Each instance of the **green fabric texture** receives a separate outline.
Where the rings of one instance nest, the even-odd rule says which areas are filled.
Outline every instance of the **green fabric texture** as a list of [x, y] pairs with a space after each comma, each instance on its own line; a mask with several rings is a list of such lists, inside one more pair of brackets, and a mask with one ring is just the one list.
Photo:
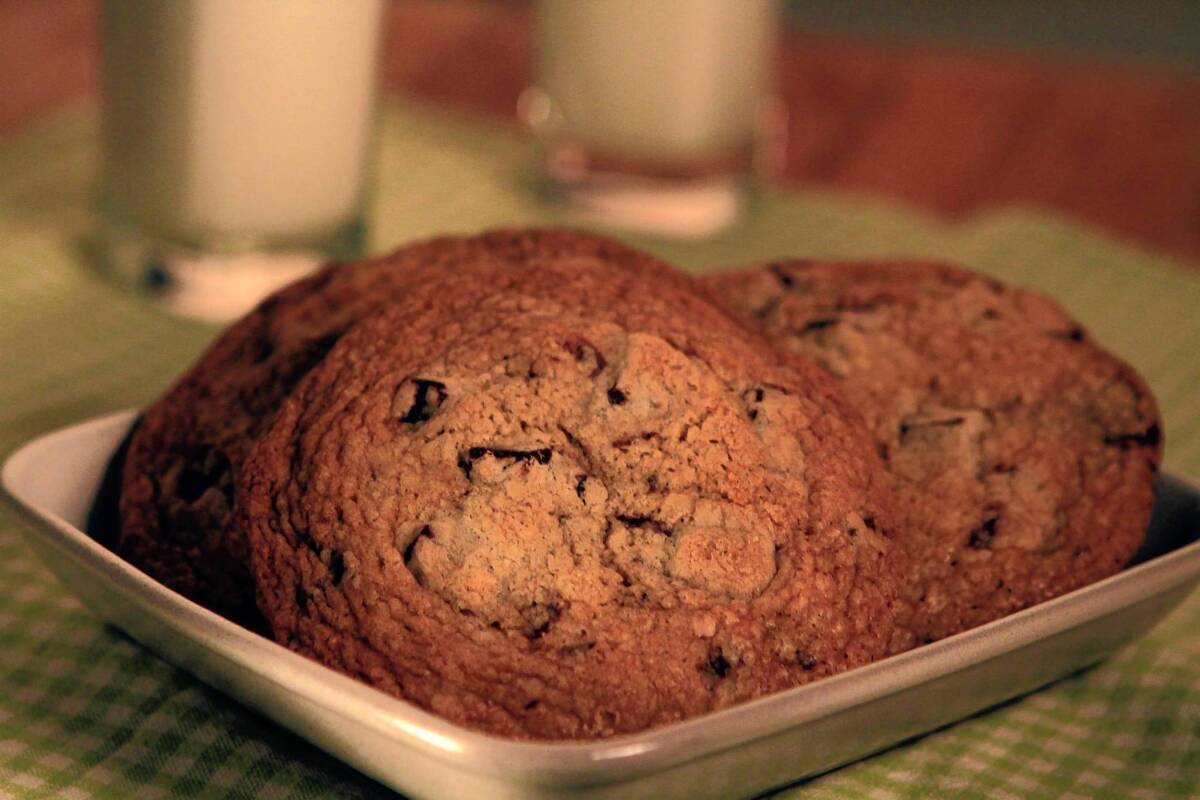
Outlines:
[[[388, 791], [157, 658], [90, 614], [35, 560], [19, 535], [15, 517], [0, 511], [0, 799], [53, 797], [383, 797]], [[1158, 396], [1166, 421], [1168, 471], [1200, 479], [1200, 274], [1040, 212], [1012, 210], [949, 224], [898, 206], [815, 190], [767, 190], [744, 225], [714, 238], [696, 241], [631, 240], [694, 270], [779, 256], [933, 256], [955, 259], [995, 276], [1048, 291], [1088, 325], [1100, 341], [1139, 366]], [[0, 455], [42, 432], [115, 409], [148, 403], [195, 358], [216, 329], [171, 317], [108, 284], [94, 269], [86, 251], [96, 153], [95, 110], [79, 107], [0, 145]], [[1019, 700], [843, 769], [779, 792], [789, 798], [1194, 796], [1200, 787], [1200, 595], [1195, 595], [1155, 630], [1102, 665]], [[391, 106], [383, 116], [371, 249], [381, 251], [416, 237], [509, 224], [567, 222], [539, 201], [530, 187], [528, 146], [513, 131], [410, 107]]]

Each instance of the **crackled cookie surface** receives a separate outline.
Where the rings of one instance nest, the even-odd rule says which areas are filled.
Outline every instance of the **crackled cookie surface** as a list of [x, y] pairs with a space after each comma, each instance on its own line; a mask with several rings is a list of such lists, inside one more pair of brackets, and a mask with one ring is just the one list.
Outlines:
[[463, 302], [470, 287], [443, 286], [435, 302], [398, 303], [352, 329], [299, 384], [245, 462], [242, 504], [261, 605], [281, 643], [462, 724], [508, 736], [575, 739], [639, 730], [803, 683], [878, 658], [889, 649], [902, 567], [891, 546], [890, 512], [882, 472], [866, 429], [817, 367], [780, 356], [702, 300], [597, 264], [530, 266], [519, 286]]
[[898, 536], [910, 554], [907, 626], [918, 642], [942, 638], [1113, 574], [1129, 561], [1143, 539], [1154, 498], [1154, 484], [1161, 453], [1161, 424], [1150, 392], [1132, 369], [1097, 346], [1082, 328], [1050, 300], [1034, 292], [1011, 288], [964, 270], [926, 263], [831, 263], [785, 262], [712, 276], [706, 286], [744, 320], [787, 349], [815, 360], [834, 376], [867, 421], [893, 483], [899, 505]]
[[564, 230], [501, 230], [470, 237], [445, 237], [414, 244], [382, 258], [330, 267], [279, 292], [223, 334], [190, 371], [147, 411], [131, 441], [122, 480], [120, 553], [159, 580], [204, 605], [245, 624], [262, 627], [255, 608], [245, 540], [232, 525], [239, 468], [252, 440], [264, 427], [284, 397], [355, 322], [399, 298], [424, 291], [450, 270], [504, 286], [507, 268], [533, 260], [588, 256], [632, 272], [643, 272], [667, 285], [687, 286], [688, 279], [657, 259], [604, 237]]

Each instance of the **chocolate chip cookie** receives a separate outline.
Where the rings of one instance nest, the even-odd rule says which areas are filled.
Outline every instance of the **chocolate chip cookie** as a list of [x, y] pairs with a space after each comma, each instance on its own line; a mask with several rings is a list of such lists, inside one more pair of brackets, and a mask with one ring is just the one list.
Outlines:
[[1085, 330], [1048, 298], [953, 267], [926, 263], [863, 263], [783, 262], [712, 276], [706, 286], [743, 320], [791, 351], [813, 359], [833, 375], [868, 422], [895, 489], [900, 510], [899, 531], [911, 561], [907, 625], [918, 643], [941, 638], [1072, 590], [1118, 571], [1135, 553], [1147, 528], [1161, 454], [1162, 428], [1153, 397], [1137, 373], [1094, 343]]
[[461, 724], [508, 737], [587, 738], [640, 730], [811, 681], [878, 658], [889, 650], [903, 564], [891, 544], [891, 512], [882, 469], [867, 430], [819, 367], [781, 354], [696, 296], [597, 260], [558, 260], [512, 268], [522, 279], [485, 292], [474, 277], [450, 275], [426, 293], [413, 293], [352, 328], [298, 384], [250, 451], [239, 486], [239, 517], [246, 527], [261, 607], [280, 643]]
[[120, 507], [122, 528], [117, 549], [123, 556], [165, 584], [221, 614], [253, 627], [261, 627], [249, 575], [246, 542], [229, 524], [236, 501], [237, 472], [250, 444], [294, 385], [323, 358], [348, 328], [361, 318], [439, 279], [447, 272], [469, 272], [502, 287], [506, 268], [536, 259], [588, 257], [650, 276], [665, 285], [687, 287], [690, 280], [663, 262], [605, 237], [564, 230], [500, 230], [469, 237], [444, 237], [411, 245], [382, 258], [330, 267], [275, 294], [219, 338], [189, 372], [147, 411], [131, 442], [124, 469]]

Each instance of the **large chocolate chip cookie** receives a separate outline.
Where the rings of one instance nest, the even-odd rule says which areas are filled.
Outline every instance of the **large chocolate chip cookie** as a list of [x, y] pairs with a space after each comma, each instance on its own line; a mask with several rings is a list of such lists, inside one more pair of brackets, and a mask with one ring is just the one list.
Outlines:
[[869, 423], [897, 494], [900, 536], [910, 554], [909, 626], [917, 642], [933, 640], [988, 621], [1103, 578], [1119, 570], [1136, 551], [1148, 525], [1162, 445], [1161, 425], [1151, 393], [1132, 369], [1102, 349], [1056, 304], [1035, 292], [1008, 287], [962, 269], [928, 263], [865, 263], [783, 262], [708, 277], [707, 288], [745, 321], [789, 350], [816, 360], [835, 378]]
[[811, 681], [878, 658], [890, 648], [903, 562], [891, 545], [891, 513], [883, 473], [868, 433], [819, 367], [778, 353], [697, 296], [601, 263], [560, 261], [520, 268], [522, 280], [490, 290], [473, 278], [444, 280], [428, 294], [401, 300], [350, 330], [296, 387], [244, 462], [239, 498], [262, 607], [280, 643], [457, 722], [502, 735], [542, 738], [595, 737], [640, 730]]
[[667, 285], [686, 287], [690, 280], [659, 260], [607, 238], [572, 230], [497, 230], [470, 237], [443, 237], [411, 245], [382, 258], [330, 267], [279, 292], [223, 334], [190, 371], [147, 411], [131, 442], [124, 468], [118, 551], [130, 561], [175, 590], [228, 617], [261, 629], [249, 576], [247, 543], [230, 525], [239, 467], [252, 440], [264, 427], [284, 397], [356, 321], [398, 299], [419, 291], [448, 272], [470, 273], [503, 286], [506, 268], [533, 260], [591, 256], [628, 271], [644, 273]]

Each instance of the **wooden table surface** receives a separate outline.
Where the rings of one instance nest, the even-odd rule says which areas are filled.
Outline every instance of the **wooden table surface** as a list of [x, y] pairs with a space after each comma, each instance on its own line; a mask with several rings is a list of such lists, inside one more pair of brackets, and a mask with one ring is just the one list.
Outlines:
[[[788, 147], [782, 179], [901, 199], [951, 217], [1013, 204], [1053, 209], [1160, 253], [1178, 256], [1200, 265], [1200, 77], [1141, 65], [1044, 58], [1003, 51], [858, 41], [789, 31], [779, 61], [779, 88], [790, 110]], [[388, 90], [476, 114], [512, 119], [516, 98], [532, 74], [530, 17], [527, 6], [498, 0], [394, 0], [389, 21], [386, 80]], [[97, 91], [95, 0], [0, 0], [0, 135], [18, 131], [67, 102]]]

